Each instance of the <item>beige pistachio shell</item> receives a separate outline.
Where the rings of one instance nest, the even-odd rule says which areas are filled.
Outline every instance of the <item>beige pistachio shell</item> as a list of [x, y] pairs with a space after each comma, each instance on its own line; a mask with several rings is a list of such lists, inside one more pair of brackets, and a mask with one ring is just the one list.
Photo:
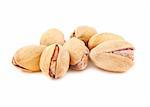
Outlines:
[[24, 71], [31, 72], [35, 72], [40, 71], [39, 63], [41, 54], [42, 54], [43, 49], [44, 51], [45, 46], [39, 45], [40, 46], [36, 45], [32, 45], [28, 46], [24, 46], [26, 47], [21, 48], [17, 51], [13, 57], [12, 64], [18, 68], [19, 68]]
[[86, 68], [88, 64], [88, 57], [89, 51], [87, 47], [85, 46], [84, 42], [74, 37], [72, 38], [65, 43], [64, 46], [65, 49], [68, 50], [68, 51], [70, 55], [70, 65], [71, 65], [70, 67], [75, 70], [82, 70]]
[[101, 43], [105, 41], [112, 40], [124, 40], [121, 36], [111, 33], [102, 33], [100, 34], [96, 34], [91, 37], [88, 43], [88, 48], [91, 49], [95, 47]]
[[133, 57], [134, 50], [133, 46], [128, 42], [121, 40], [109, 40], [111, 41], [106, 41], [100, 44], [91, 50], [90, 55], [90, 57], [94, 64], [98, 67], [107, 71], [118, 72], [122, 72], [126, 71], [133, 66], [134, 62], [133, 61], [134, 55]]
[[50, 29], [44, 33], [42, 35], [40, 40], [40, 44], [42, 45], [46, 45], [46, 46], [50, 45], [54, 43], [59, 43], [57, 44], [63, 45], [64, 43], [64, 34], [59, 30], [55, 28], [51, 28], [53, 29]]
[[85, 42], [86, 46], [89, 40], [93, 35], [97, 33], [96, 29], [92, 27], [88, 26], [80, 26], [78, 27], [77, 27], [71, 35], [71, 37], [75, 37]]
[[64, 75], [67, 71], [69, 67], [69, 63], [70, 59], [68, 51], [64, 49], [61, 45], [57, 44], [53, 44], [51, 45], [47, 47], [46, 47], [41, 56], [40, 63], [40, 67], [42, 71], [42, 72], [51, 77], [57, 79], [55, 78], [59, 78], [63, 76], [64, 76]]

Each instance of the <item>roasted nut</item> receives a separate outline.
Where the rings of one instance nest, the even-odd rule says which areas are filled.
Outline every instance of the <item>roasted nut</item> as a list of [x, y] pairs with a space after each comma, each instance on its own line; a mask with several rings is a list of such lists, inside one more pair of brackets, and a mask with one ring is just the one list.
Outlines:
[[50, 28], [47, 32], [43, 33], [42, 37], [41, 35], [40, 44], [42, 45], [46, 45], [46, 46], [50, 45], [54, 43], [59, 43], [57, 44], [63, 45], [64, 43], [64, 37], [63, 33], [59, 30], [55, 28], [51, 29]]
[[97, 32], [94, 28], [87, 26], [81, 26], [77, 27], [71, 35], [71, 39], [73, 37], [75, 37], [85, 42], [86, 46], [89, 40], [93, 35], [97, 33]]
[[40, 67], [42, 71], [43, 72], [47, 75], [55, 79], [62, 77], [67, 71], [69, 67], [69, 63], [70, 59], [68, 51], [64, 49], [61, 45], [57, 44], [53, 44], [51, 45], [47, 47], [46, 47], [41, 56], [40, 63]]
[[89, 51], [87, 47], [85, 46], [84, 42], [74, 37], [73, 37], [64, 44], [64, 48], [67, 49], [70, 55], [70, 68], [76, 70], [82, 70], [86, 68], [88, 64], [88, 57]]
[[91, 49], [95, 47], [101, 43], [105, 41], [112, 40], [123, 40], [123, 38], [122, 37], [112, 33], [102, 33], [100, 34], [96, 34], [91, 37], [88, 43], [88, 48]]
[[133, 62], [133, 53], [134, 49], [132, 45], [129, 43], [125, 41], [121, 40], [109, 40], [111, 41], [106, 41], [100, 44], [91, 50], [90, 55], [91, 60], [93, 61], [96, 66], [100, 68], [108, 71], [117, 72], [122, 72], [127, 71], [131, 66], [132, 68]]
[[18, 68], [19, 68], [24, 71], [31, 72], [35, 72], [40, 71], [39, 63], [41, 54], [45, 47], [46, 46], [42, 46], [30, 45], [31, 46], [26, 46], [22, 48], [19, 49], [15, 54], [12, 61], [12, 64]]

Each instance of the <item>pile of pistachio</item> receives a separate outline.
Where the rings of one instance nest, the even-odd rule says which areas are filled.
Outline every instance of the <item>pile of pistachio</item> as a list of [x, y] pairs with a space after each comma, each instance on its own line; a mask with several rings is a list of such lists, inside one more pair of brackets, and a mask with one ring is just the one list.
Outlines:
[[100, 33], [102, 34], [97, 33], [96, 29], [93, 28], [88, 26], [80, 26], [75, 29], [71, 35], [69, 40], [65, 42], [64, 38], [64, 34], [59, 30], [55, 28], [50, 29], [44, 33], [42, 35], [40, 41], [40, 45], [31, 45], [20, 48], [15, 54], [12, 61], [13, 65], [20, 69], [24, 71], [31, 72], [37, 72], [41, 71], [48, 76], [53, 78], [56, 79], [62, 77], [67, 72], [69, 68], [74, 70], [77, 71], [81, 71], [87, 68], [89, 57], [91, 60], [97, 67], [106, 71], [119, 72], [124, 72], [126, 71], [134, 65], [133, 58], [134, 60], [133, 53], [134, 49], [133, 45], [123, 39], [122, 37], [112, 33]]

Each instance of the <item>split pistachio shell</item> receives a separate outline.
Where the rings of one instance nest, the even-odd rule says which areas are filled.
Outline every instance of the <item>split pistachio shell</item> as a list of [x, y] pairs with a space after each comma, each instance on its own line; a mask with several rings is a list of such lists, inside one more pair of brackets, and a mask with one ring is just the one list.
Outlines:
[[64, 34], [59, 30], [55, 28], [51, 28], [53, 29], [50, 29], [44, 33], [43, 34], [41, 37], [40, 42], [41, 45], [46, 45], [46, 46], [50, 45], [54, 43], [59, 43], [57, 44], [63, 45], [64, 43]]
[[31, 72], [35, 72], [40, 71], [39, 63], [41, 54], [42, 54], [43, 49], [44, 51], [45, 46], [39, 45], [40, 46], [34, 45], [29, 45], [31, 46], [26, 46], [22, 48], [19, 49], [15, 54], [12, 61], [13, 65], [19, 68], [24, 71]]
[[69, 63], [70, 59], [68, 51], [64, 49], [65, 48], [58, 44], [53, 44], [51, 45], [47, 47], [46, 47], [41, 56], [40, 63], [40, 67], [42, 71], [43, 72], [47, 75], [53, 78], [59, 78], [63, 76], [67, 71], [69, 67]]
[[109, 40], [111, 41], [107, 41], [100, 44], [91, 50], [90, 55], [90, 57], [94, 64], [98, 67], [105, 70], [115, 72], [122, 72], [126, 71], [133, 66], [134, 62], [133, 64], [133, 53], [134, 49], [132, 45], [129, 43], [125, 41], [121, 40]]
[[88, 48], [91, 49], [95, 47], [101, 43], [109, 40], [122, 40], [124, 39], [120, 36], [112, 33], [102, 33], [100, 34], [96, 34], [90, 38], [89, 42], [88, 43]]
[[82, 70], [86, 68], [88, 64], [88, 59], [89, 51], [87, 47], [85, 46], [84, 42], [74, 37], [72, 38], [65, 43], [64, 46], [65, 49], [68, 50], [68, 51], [70, 55], [70, 68], [76, 70]]
[[85, 42], [86, 46], [89, 40], [93, 35], [97, 33], [96, 29], [92, 27], [86, 26], [80, 26], [78, 27], [77, 27], [71, 35], [71, 37], [75, 37]]

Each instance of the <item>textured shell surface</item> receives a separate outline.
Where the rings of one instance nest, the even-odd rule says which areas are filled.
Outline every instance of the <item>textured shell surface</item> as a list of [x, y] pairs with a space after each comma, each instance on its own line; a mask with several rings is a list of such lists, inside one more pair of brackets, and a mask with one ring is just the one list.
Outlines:
[[112, 33], [108, 33], [104, 32], [106, 33], [96, 34], [90, 38], [89, 42], [88, 43], [88, 48], [91, 49], [95, 47], [101, 43], [109, 40], [124, 40], [123, 37], [120, 36]]
[[[70, 65], [75, 65], [79, 63], [81, 63], [79, 64], [85, 67], [81, 67], [84, 68], [86, 67], [88, 63], [88, 56], [89, 52], [88, 48], [85, 46], [84, 42], [74, 37], [72, 38], [65, 43], [64, 46], [67, 51], [68, 49], [68, 51], [70, 55]], [[84, 64], [80, 61], [82, 61], [86, 61], [87, 63], [84, 63], [86, 65], [82, 65]], [[82, 58], [85, 58], [85, 60], [84, 59], [82, 60]], [[82, 56], [87, 55], [84, 57]], [[75, 66], [74, 67], [75, 69]]]
[[59, 30], [55, 28], [51, 28], [53, 29], [50, 29], [42, 34], [40, 41], [41, 46], [42, 45], [46, 45], [46, 46], [50, 45], [54, 43], [59, 43], [57, 44], [63, 45], [64, 43], [64, 34]]
[[88, 26], [80, 26], [78, 27], [77, 27], [71, 35], [71, 37], [76, 37], [81, 40], [85, 42], [86, 45], [87, 43], [92, 36], [97, 33], [96, 29], [92, 27]]
[[91, 50], [90, 55], [90, 57], [94, 64], [98, 67], [105, 70], [110, 71], [118, 72], [122, 72], [126, 71], [133, 66], [134, 62], [133, 61], [134, 55], [133, 57], [134, 53], [134, 49], [133, 45], [128, 42], [121, 40], [110, 40], [112, 41], [107, 41], [100, 44]]
[[38, 45], [31, 45], [23, 47], [18, 50], [17, 51], [13, 57], [12, 63], [17, 67], [23, 70], [24, 71], [33, 72], [40, 71], [39, 63], [40, 59], [40, 57], [45, 47], [46, 46]]
[[47, 47], [46, 47], [41, 56], [40, 63], [40, 67], [42, 71], [43, 72], [47, 75], [53, 78], [59, 78], [63, 76], [67, 71], [69, 67], [69, 65], [70, 57], [68, 51], [63, 48], [64, 47], [58, 44], [53, 44], [51, 45]]

